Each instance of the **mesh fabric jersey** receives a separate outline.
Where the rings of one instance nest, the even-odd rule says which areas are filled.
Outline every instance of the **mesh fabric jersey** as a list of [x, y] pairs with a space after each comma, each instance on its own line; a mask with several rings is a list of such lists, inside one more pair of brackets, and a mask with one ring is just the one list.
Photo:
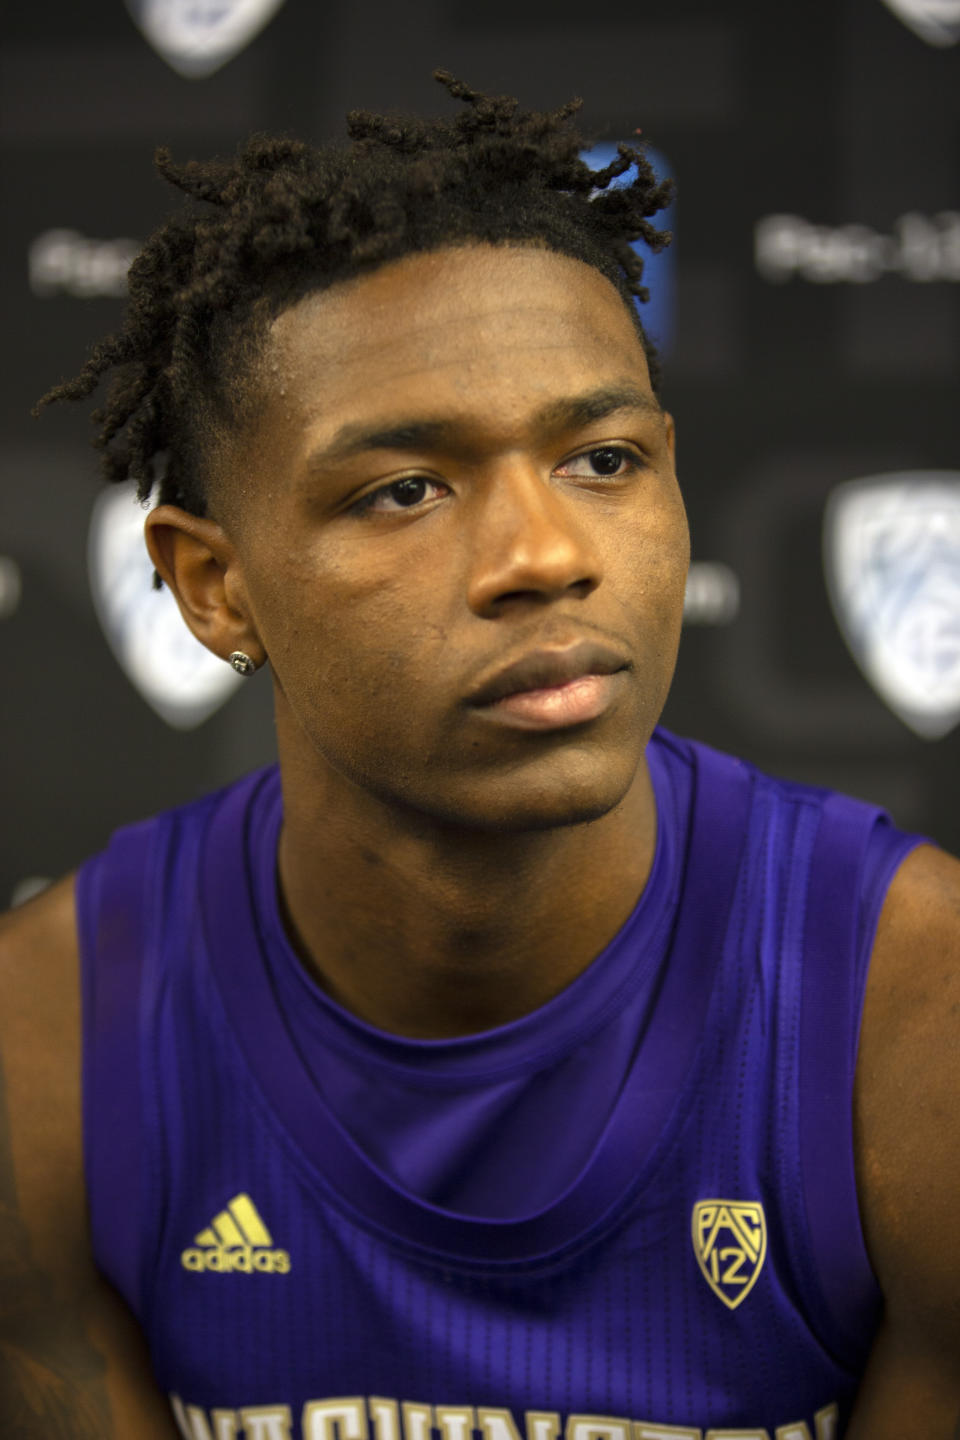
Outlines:
[[917, 838], [901, 834], [878, 809], [823, 790], [772, 780], [744, 763], [658, 730], [647, 749], [659, 820], [652, 874], [630, 918], [583, 974], [539, 1010], [495, 1031], [451, 1040], [412, 1041], [373, 1029], [338, 1007], [312, 979], [287, 940], [276, 896], [276, 847], [283, 812], [277, 770], [260, 771], [217, 794], [126, 829], [79, 871], [78, 900], [83, 975], [85, 1152], [95, 1258], [138, 1316], [181, 1431], [198, 1440], [464, 1440], [696, 1440], [705, 1433], [825, 1440], [841, 1435], [878, 1319], [880, 1298], [863, 1244], [854, 1182], [851, 1098], [862, 998], [873, 935], [890, 876]]

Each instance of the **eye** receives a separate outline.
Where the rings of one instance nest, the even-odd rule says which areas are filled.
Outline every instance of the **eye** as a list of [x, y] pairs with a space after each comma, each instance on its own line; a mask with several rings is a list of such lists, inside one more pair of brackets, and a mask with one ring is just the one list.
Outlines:
[[354, 514], [383, 513], [396, 513], [416, 507], [431, 497], [428, 492], [432, 490], [447, 493], [447, 487], [439, 482], [420, 476], [407, 476], [371, 492], [359, 499], [351, 508]]
[[639, 458], [634, 452], [622, 446], [604, 445], [575, 456], [559, 465], [555, 473], [593, 478], [601, 478], [618, 477], [629, 473], [639, 465]]

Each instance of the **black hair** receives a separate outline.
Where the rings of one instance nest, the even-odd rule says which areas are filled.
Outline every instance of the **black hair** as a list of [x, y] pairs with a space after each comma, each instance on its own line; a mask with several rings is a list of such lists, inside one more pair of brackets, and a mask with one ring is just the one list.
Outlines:
[[[649, 222], [670, 201], [671, 181], [658, 182], [642, 151], [622, 143], [612, 164], [594, 172], [579, 156], [586, 143], [570, 123], [581, 102], [573, 100], [552, 113], [522, 112], [515, 98], [480, 94], [441, 70], [434, 77], [468, 107], [451, 118], [390, 117], [356, 110], [347, 117], [351, 146], [320, 149], [290, 138], [254, 135], [232, 159], [176, 165], [165, 147], [156, 152], [155, 165], [192, 203], [151, 235], [129, 270], [129, 298], [122, 330], [97, 344], [77, 377], [50, 390], [37, 405], [86, 397], [113, 371], [105, 406], [94, 414], [106, 479], [137, 479], [141, 500], [149, 497], [160, 465], [159, 499], [204, 515], [211, 457], [223, 436], [252, 413], [257, 388], [251, 383], [267, 323], [302, 296], [406, 255], [464, 243], [536, 244], [591, 264], [615, 284], [633, 316], [645, 349], [655, 392], [660, 388], [657, 356], [636, 314], [633, 297], [646, 301], [642, 262], [630, 243], [641, 238], [656, 252], [671, 239]], [[631, 184], [610, 187], [632, 165], [637, 169]]]

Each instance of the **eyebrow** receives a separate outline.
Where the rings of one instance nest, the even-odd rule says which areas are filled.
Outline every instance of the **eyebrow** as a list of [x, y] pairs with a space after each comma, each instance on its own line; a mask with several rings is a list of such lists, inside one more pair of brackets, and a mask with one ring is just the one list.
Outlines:
[[[309, 468], [314, 469], [338, 462], [369, 450], [418, 450], [450, 443], [462, 428], [461, 422], [447, 419], [411, 418], [384, 425], [371, 425], [365, 422], [348, 422], [335, 432], [329, 443], [310, 457]], [[654, 397], [631, 382], [624, 382], [552, 401], [533, 416], [533, 425], [537, 430], [548, 432], [576, 428], [594, 422], [623, 409], [632, 409], [658, 415], [663, 413]]]

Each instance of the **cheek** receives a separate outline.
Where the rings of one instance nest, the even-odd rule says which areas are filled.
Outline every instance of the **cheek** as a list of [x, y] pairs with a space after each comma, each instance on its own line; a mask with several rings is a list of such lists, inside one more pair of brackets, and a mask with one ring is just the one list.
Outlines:
[[628, 607], [635, 606], [644, 623], [659, 632], [668, 633], [679, 627], [689, 559], [689, 535], [685, 511], [675, 486], [664, 492], [658, 502], [644, 508], [627, 520], [619, 531], [610, 555], [611, 561], [625, 578], [625, 590], [620, 598]]
[[304, 564], [286, 567], [282, 584], [272, 583], [265, 597], [261, 634], [277, 680], [291, 705], [311, 728], [317, 723], [361, 735], [382, 725], [383, 715], [402, 703], [405, 709], [415, 705], [418, 692], [416, 677], [444, 647], [446, 629], [425, 611], [426, 599], [410, 593], [410, 585], [395, 577], [347, 582], [334, 565]]

